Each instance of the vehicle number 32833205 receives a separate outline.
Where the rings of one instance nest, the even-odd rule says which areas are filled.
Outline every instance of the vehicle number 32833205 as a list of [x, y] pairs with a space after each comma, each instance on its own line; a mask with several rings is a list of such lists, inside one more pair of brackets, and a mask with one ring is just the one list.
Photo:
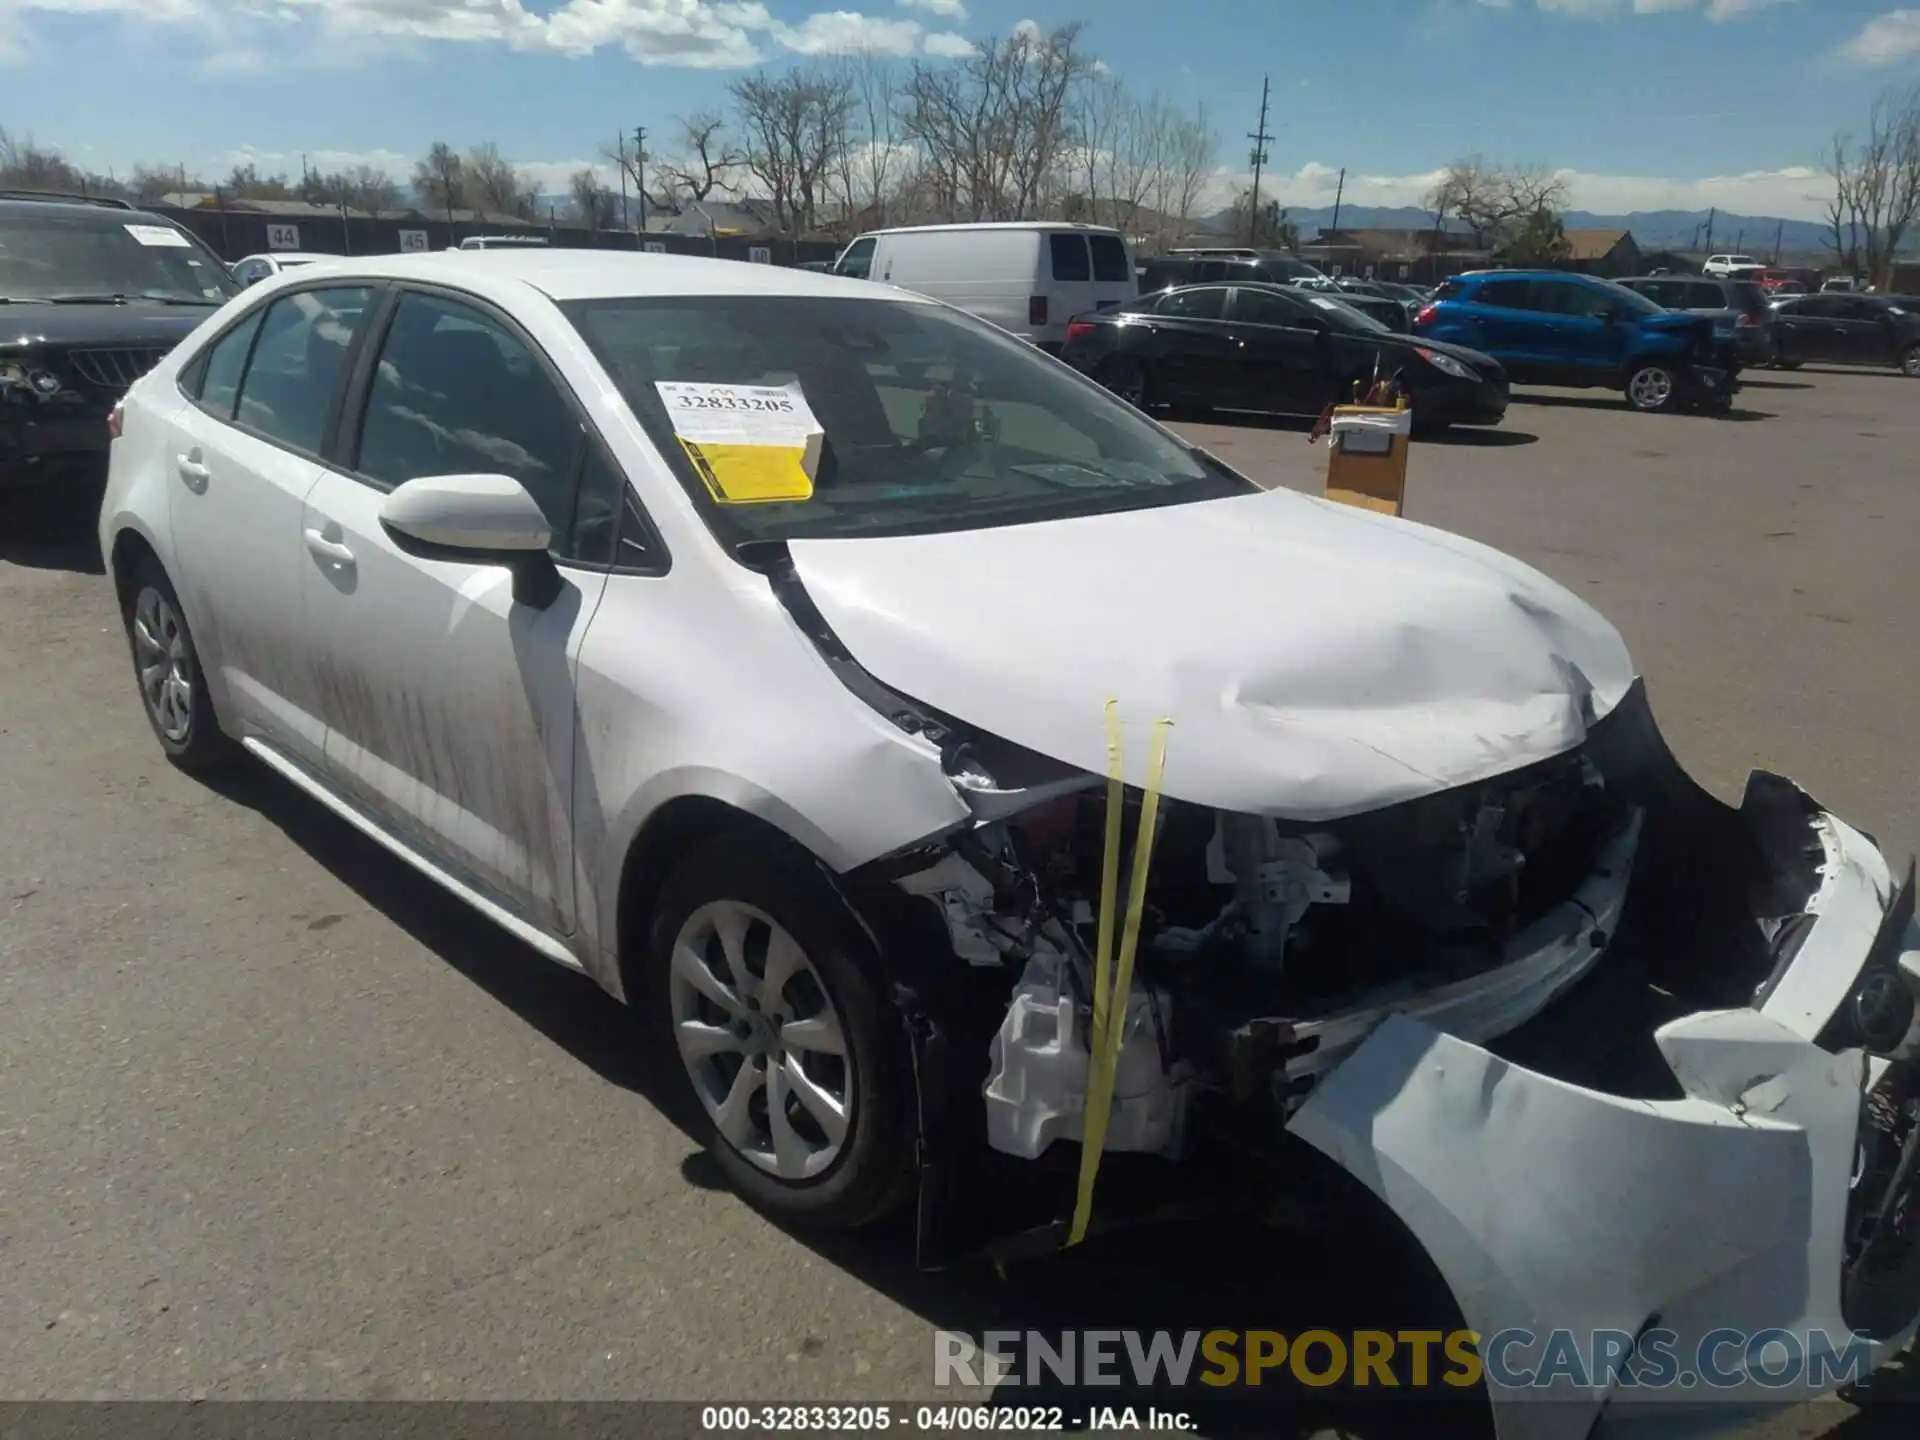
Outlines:
[[960, 1432], [987, 1433], [1038, 1432], [1055, 1433], [1159, 1428], [1175, 1431], [1191, 1429], [1184, 1416], [1153, 1414], [1150, 1420], [1132, 1407], [1095, 1407], [1087, 1414], [1069, 1414], [1061, 1405], [1016, 1406], [973, 1404], [811, 1404], [803, 1405], [715, 1405], [701, 1407], [700, 1428], [703, 1433], [752, 1435], [809, 1432], [839, 1435], [916, 1434]]

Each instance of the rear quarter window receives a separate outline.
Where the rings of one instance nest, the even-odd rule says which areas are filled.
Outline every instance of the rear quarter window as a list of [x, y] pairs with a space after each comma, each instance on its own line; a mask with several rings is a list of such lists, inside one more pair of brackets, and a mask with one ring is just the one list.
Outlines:
[[1769, 302], [1768, 293], [1761, 284], [1749, 282], [1739, 282], [1731, 287], [1735, 294], [1736, 304], [1741, 308], [1752, 310], [1765, 309]]

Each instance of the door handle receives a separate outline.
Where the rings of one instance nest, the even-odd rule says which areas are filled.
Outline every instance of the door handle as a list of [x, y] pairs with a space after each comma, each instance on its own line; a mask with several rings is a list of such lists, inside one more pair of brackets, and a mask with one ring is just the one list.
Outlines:
[[211, 472], [200, 460], [200, 451], [196, 448], [190, 452], [176, 456], [176, 470], [182, 481], [195, 493], [203, 493], [210, 482]]
[[317, 528], [308, 528], [303, 531], [303, 537], [308, 550], [317, 557], [330, 563], [342, 566], [351, 566], [355, 564], [354, 552], [344, 543], [330, 540]]

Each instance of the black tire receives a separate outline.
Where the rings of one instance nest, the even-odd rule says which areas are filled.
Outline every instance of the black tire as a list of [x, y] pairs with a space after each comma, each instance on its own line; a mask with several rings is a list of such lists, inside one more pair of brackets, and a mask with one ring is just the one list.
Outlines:
[[1136, 357], [1125, 355], [1109, 357], [1100, 367], [1096, 375], [1102, 385], [1119, 398], [1143, 412], [1149, 411], [1155, 402], [1151, 377], [1146, 368]]
[[[807, 1227], [851, 1230], [880, 1220], [907, 1195], [913, 1176], [916, 1128], [914, 1082], [904, 1029], [883, 990], [881, 961], [869, 939], [810, 860], [799, 853], [735, 838], [701, 847], [672, 873], [661, 892], [650, 926], [643, 1018], [665, 1064], [679, 1077], [704, 1145], [738, 1191], [755, 1206], [779, 1221]], [[671, 974], [673, 945], [694, 914], [716, 902], [731, 902], [763, 914], [797, 941], [839, 1021], [852, 1100], [847, 1133], [830, 1165], [812, 1178], [791, 1181], [768, 1172], [719, 1132], [675, 1037]]]
[[[126, 588], [123, 617], [144, 713], [168, 760], [188, 774], [205, 775], [226, 767], [236, 758], [238, 747], [220, 728], [190, 628], [173, 586], [158, 562], [150, 558], [138, 563]], [[154, 666], [160, 666], [158, 682], [154, 684]]]
[[1630, 407], [1643, 413], [1664, 413], [1673, 411], [1679, 403], [1680, 383], [1677, 369], [1667, 362], [1652, 361], [1639, 364], [1629, 374], [1625, 389], [1626, 399]]
[[1772, 362], [1773, 367], [1783, 371], [1797, 370], [1803, 362], [1788, 358], [1783, 347], [1776, 344], [1774, 355]]
[[1920, 343], [1908, 348], [1903, 355], [1900, 368], [1903, 374], [1910, 378], [1920, 379]]

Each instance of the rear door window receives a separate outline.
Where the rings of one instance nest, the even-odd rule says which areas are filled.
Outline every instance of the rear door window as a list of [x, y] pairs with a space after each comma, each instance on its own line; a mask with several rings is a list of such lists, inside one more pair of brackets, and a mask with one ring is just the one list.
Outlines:
[[1049, 235], [1049, 246], [1053, 279], [1057, 281], [1091, 281], [1093, 274], [1085, 237], [1077, 233], [1054, 232]]
[[1736, 282], [1730, 288], [1733, 292], [1737, 307], [1749, 310], [1761, 310], [1767, 308], [1769, 297], [1763, 285], [1751, 282]]
[[1157, 305], [1157, 314], [1187, 319], [1219, 320], [1224, 317], [1225, 303], [1228, 292], [1225, 287], [1204, 287], [1173, 292], [1165, 296]]
[[344, 287], [296, 292], [276, 300], [267, 310], [239, 393], [235, 422], [265, 438], [304, 454], [318, 457], [344, 373], [348, 351], [375, 295], [371, 287]]
[[1534, 303], [1531, 282], [1517, 279], [1488, 281], [1480, 285], [1474, 297], [1478, 303], [1495, 307], [1522, 310], [1539, 309]]
[[1299, 328], [1307, 328], [1307, 311], [1300, 303], [1270, 291], [1243, 286], [1233, 292], [1233, 315], [1235, 320], [1255, 324]]
[[1095, 234], [1087, 236], [1095, 281], [1125, 283], [1133, 276], [1124, 244], [1117, 235]]

